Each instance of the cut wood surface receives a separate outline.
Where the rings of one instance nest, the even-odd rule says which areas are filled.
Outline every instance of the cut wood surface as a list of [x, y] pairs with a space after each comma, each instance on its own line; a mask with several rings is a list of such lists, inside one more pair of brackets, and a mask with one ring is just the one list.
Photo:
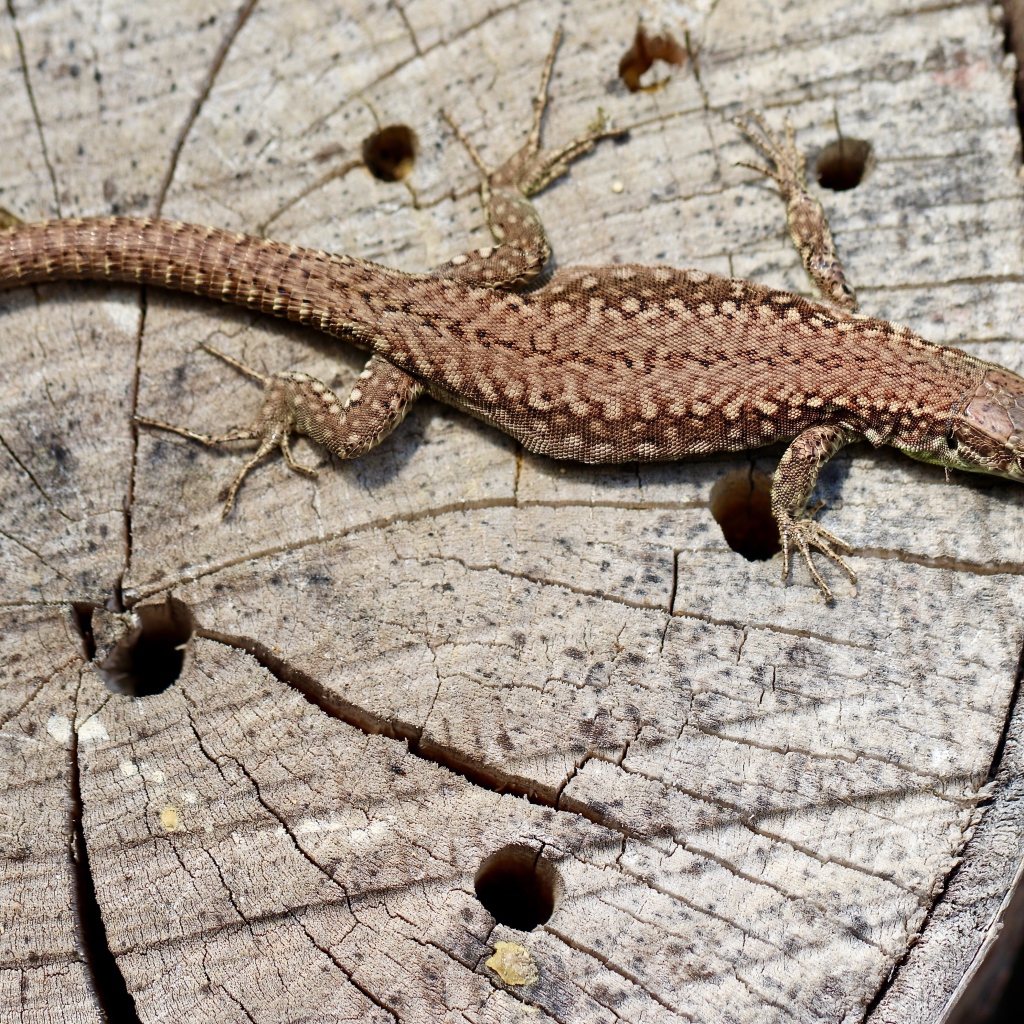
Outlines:
[[[1015, 703], [1024, 618], [1024, 488], [918, 464], [859, 445], [830, 462], [820, 484], [825, 523], [853, 543], [858, 589], [833, 572], [837, 603], [826, 606], [801, 564], [784, 584], [778, 558], [751, 562], [728, 546], [710, 508], [718, 481], [773, 470], [776, 455], [598, 469], [537, 459], [491, 428], [427, 400], [377, 450], [346, 464], [300, 440], [296, 456], [321, 472], [312, 482], [272, 459], [250, 476], [226, 522], [218, 501], [242, 455], [133, 427], [133, 411], [215, 433], [254, 417], [259, 390], [197, 347], [204, 340], [267, 372], [290, 367], [350, 387], [364, 358], [338, 341], [245, 312], [153, 289], [59, 284], [0, 293], [0, 646], [0, 1019], [30, 1022], [608, 1021], [942, 1021], [997, 937], [1024, 857], [1020, 812], [1024, 712]], [[730, 118], [757, 107], [777, 126], [788, 111], [812, 160], [841, 135], [870, 143], [873, 161], [856, 189], [820, 192], [863, 309], [1023, 371], [1024, 193], [1004, 27], [988, 4], [717, 0], [639, 5], [628, 0], [404, 0], [198, 2], [10, 0], [0, 18], [0, 204], [23, 218], [158, 212], [421, 271], [488, 241], [473, 165], [438, 113], [443, 106], [494, 165], [521, 143], [542, 61], [557, 23], [565, 28], [545, 130], [550, 145], [579, 133], [601, 107], [632, 134], [601, 145], [537, 200], [560, 264], [634, 262], [695, 266], [809, 293], [773, 186], [735, 161], [754, 159]], [[386, 125], [406, 125], [419, 139], [412, 171], [398, 182], [376, 179], [363, 163], [363, 142]], [[619, 73], [643, 16], [651, 39], [667, 33], [688, 59], [654, 64], [631, 94]], [[180, 676], [165, 689], [156, 680], [190, 632]], [[507, 923], [532, 910], [548, 918], [527, 931]], [[111, 692], [134, 672], [147, 697]], [[155, 632], [163, 663], [138, 654]], [[136, 666], [112, 666], [135, 643]]]

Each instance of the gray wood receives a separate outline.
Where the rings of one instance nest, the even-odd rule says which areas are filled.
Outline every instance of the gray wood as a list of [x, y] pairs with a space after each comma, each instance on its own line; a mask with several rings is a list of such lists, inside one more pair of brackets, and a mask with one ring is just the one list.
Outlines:
[[[0, 295], [0, 563], [4, 686], [0, 687], [0, 1016], [73, 1022], [101, 1019], [123, 978], [140, 1021], [465, 1020], [933, 1021], [949, 1016], [998, 932], [1024, 857], [1016, 819], [1020, 713], [1014, 702], [1024, 600], [1023, 488], [959, 477], [861, 446], [836, 457], [821, 480], [828, 524], [854, 543], [859, 590], [835, 576], [838, 605], [827, 608], [801, 566], [784, 586], [778, 559], [752, 563], [729, 549], [708, 508], [722, 476], [774, 468], [770, 454], [668, 466], [588, 468], [534, 459], [492, 430], [428, 401], [364, 461], [334, 464], [302, 441], [296, 455], [322, 471], [312, 483], [272, 460], [244, 485], [235, 515], [221, 523], [217, 495], [237, 471], [239, 456], [132, 429], [132, 410], [215, 432], [253, 416], [259, 392], [195, 347], [205, 339], [258, 367], [299, 369], [348, 386], [362, 361], [329, 339], [182, 296], [98, 286], [50, 286]], [[728, 119], [755, 106], [777, 124], [789, 110], [812, 157], [841, 132], [873, 144], [874, 169], [857, 189], [821, 193], [864, 309], [1021, 370], [1022, 196], [1011, 62], [987, 5], [752, 3], [647, 4], [647, 28], [689, 39], [695, 61], [651, 68], [654, 90], [628, 94], [617, 74], [641, 13], [636, 3], [338, 3], [38, 5], [16, 0], [0, 18], [0, 203], [22, 216], [160, 212], [422, 270], [487, 239], [472, 166], [436, 112], [444, 105], [494, 164], [517, 145], [556, 18], [566, 27], [546, 130], [553, 144], [580, 131], [599, 107], [636, 128], [625, 145], [604, 144], [538, 200], [560, 263], [629, 261], [697, 266], [808, 292], [773, 188], [733, 162], [753, 156]], [[160, 605], [173, 596], [199, 625], [176, 685], [144, 699], [110, 693], [95, 667], [134, 627], [120, 604]], [[529, 933], [496, 923], [473, 893], [479, 865], [508, 845], [540, 852], [557, 875], [554, 915]], [[403, 182], [379, 182], [359, 164], [362, 140], [385, 124], [408, 124], [419, 136], [419, 158]], [[76, 824], [81, 828], [106, 937], [88, 919]]]

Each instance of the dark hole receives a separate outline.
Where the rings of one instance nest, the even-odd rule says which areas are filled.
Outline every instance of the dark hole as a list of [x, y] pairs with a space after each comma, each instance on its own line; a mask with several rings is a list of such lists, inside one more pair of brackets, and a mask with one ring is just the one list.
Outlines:
[[860, 184], [869, 169], [872, 152], [871, 143], [857, 139], [840, 138], [826, 147], [817, 159], [816, 174], [822, 187], [835, 191], [849, 190]]
[[72, 608], [72, 613], [74, 624], [82, 640], [83, 654], [86, 661], [92, 661], [96, 653], [96, 647], [92, 624], [94, 607], [88, 603], [73, 603]]
[[769, 475], [758, 470], [742, 470], [727, 474], [713, 486], [710, 498], [710, 506], [713, 517], [720, 526], [730, 548], [752, 561], [768, 560], [781, 549], [777, 523], [772, 515], [770, 494], [772, 479]]
[[114, 649], [98, 669], [108, 689], [113, 692], [139, 697], [148, 696], [163, 692], [176, 681], [183, 667], [186, 646], [194, 631], [194, 621], [189, 609], [180, 601], [169, 599], [163, 603], [137, 607], [132, 611], [138, 624]]
[[524, 846], [510, 845], [497, 851], [486, 858], [477, 872], [474, 883], [477, 897], [497, 922], [522, 931], [528, 931], [547, 921], [553, 912], [558, 881], [557, 871], [552, 863], [540, 856], [539, 852]]
[[670, 65], [681, 66], [685, 63], [686, 51], [669, 33], [655, 36], [648, 35], [642, 24], [637, 30], [633, 43], [620, 60], [618, 71], [621, 79], [631, 92], [644, 91], [653, 91], [662, 87], [668, 81], [668, 77], [646, 84], [641, 82], [642, 76], [651, 69], [655, 61], [661, 60]]
[[399, 181], [408, 175], [415, 161], [418, 145], [417, 137], [411, 129], [404, 125], [391, 125], [383, 128], [364, 140], [362, 147], [363, 160], [372, 174], [380, 180], [391, 182]]

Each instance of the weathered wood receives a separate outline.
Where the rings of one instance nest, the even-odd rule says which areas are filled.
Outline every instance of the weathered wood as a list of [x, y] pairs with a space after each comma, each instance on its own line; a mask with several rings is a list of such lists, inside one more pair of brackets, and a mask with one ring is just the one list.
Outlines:
[[[837, 606], [827, 608], [802, 569], [784, 586], [778, 559], [751, 563], [729, 548], [709, 509], [712, 487], [727, 474], [773, 469], [772, 456], [598, 470], [535, 459], [495, 432], [437, 404], [422, 401], [392, 438], [358, 463], [333, 463], [302, 441], [296, 455], [322, 471], [314, 483], [271, 461], [246, 481], [234, 516], [221, 523], [217, 495], [237, 471], [239, 456], [132, 429], [132, 410], [214, 431], [252, 417], [259, 393], [195, 346], [205, 339], [259, 367], [300, 369], [347, 386], [362, 360], [330, 339], [190, 298], [124, 288], [53, 285], [0, 295], [0, 446], [3, 684], [0, 688], [0, 1016], [30, 1021], [124, 1019], [125, 985], [139, 1021], [740, 1020], [933, 1021], [949, 1013], [993, 939], [1024, 859], [1017, 807], [1024, 714], [1015, 703], [1024, 606], [1024, 488], [959, 477], [863, 446], [837, 457], [822, 477], [827, 522], [854, 543], [859, 592], [837, 577]], [[812, 158], [841, 133], [871, 142], [875, 166], [857, 189], [821, 193], [864, 308], [1021, 370], [1023, 197], [1011, 65], [987, 5], [699, 3], [688, 10], [689, 63], [652, 68], [655, 90], [627, 93], [618, 64], [635, 39], [639, 6], [618, 0], [566, 4], [408, 3], [108, 4], [14, 0], [0, 19], [0, 203], [23, 217], [158, 211], [422, 270], [487, 239], [471, 164], [436, 112], [444, 105], [493, 163], [517, 144], [556, 17], [566, 28], [546, 131], [554, 143], [588, 124], [598, 106], [636, 128], [624, 145], [604, 144], [538, 200], [560, 262], [663, 262], [733, 273], [807, 292], [773, 188], [733, 162], [752, 157], [728, 118], [753, 106], [791, 115]], [[148, 697], [111, 694], [96, 668], [131, 632], [121, 605], [162, 606], [170, 596], [198, 627], [176, 684]], [[479, 869], [507, 847], [512, 868], [543, 858], [555, 911], [530, 932], [497, 923], [473, 891]], [[360, 164], [363, 140], [388, 123], [411, 126], [420, 141], [413, 172], [399, 183], [379, 182]], [[677, 8], [647, 6], [649, 31], [688, 40]]]

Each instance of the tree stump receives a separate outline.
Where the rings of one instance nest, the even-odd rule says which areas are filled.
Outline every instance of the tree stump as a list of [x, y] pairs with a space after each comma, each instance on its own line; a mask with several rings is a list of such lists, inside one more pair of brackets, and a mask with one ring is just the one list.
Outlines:
[[[837, 604], [826, 606], [801, 565], [786, 584], [770, 555], [762, 490], [778, 453], [602, 469], [544, 461], [455, 410], [422, 400], [393, 436], [363, 460], [341, 464], [301, 441], [296, 455], [321, 471], [313, 482], [270, 460], [247, 480], [226, 522], [218, 500], [241, 456], [134, 427], [133, 412], [216, 432], [252, 419], [259, 392], [197, 347], [204, 340], [261, 369], [300, 369], [347, 388], [363, 358], [332, 338], [158, 289], [58, 284], [0, 294], [0, 471], [3, 475], [0, 867], [0, 1017], [25, 1021], [702, 1021], [936, 1021], [949, 1015], [997, 935], [1024, 859], [1018, 818], [1024, 715], [1015, 698], [1024, 606], [1024, 488], [917, 464], [890, 451], [855, 447], [830, 462], [820, 484], [826, 523], [854, 544], [858, 589], [834, 574]], [[444, 106], [493, 164], [521, 143], [541, 65], [557, 23], [565, 27], [545, 130], [550, 145], [576, 134], [600, 107], [634, 131], [623, 144], [604, 143], [537, 199], [560, 263], [636, 262], [694, 266], [808, 292], [773, 186], [736, 162], [754, 157], [729, 119], [756, 107], [776, 126], [792, 114], [864, 309], [1021, 371], [1022, 223], [1019, 140], [1002, 27], [989, 5], [760, 3], [744, 0], [639, 6], [626, 0], [488, 2], [249, 0], [242, 5], [10, 0], [0, 22], [3, 92], [0, 203], [23, 218], [156, 212], [421, 270], [488, 241], [472, 164], [437, 112]]]

